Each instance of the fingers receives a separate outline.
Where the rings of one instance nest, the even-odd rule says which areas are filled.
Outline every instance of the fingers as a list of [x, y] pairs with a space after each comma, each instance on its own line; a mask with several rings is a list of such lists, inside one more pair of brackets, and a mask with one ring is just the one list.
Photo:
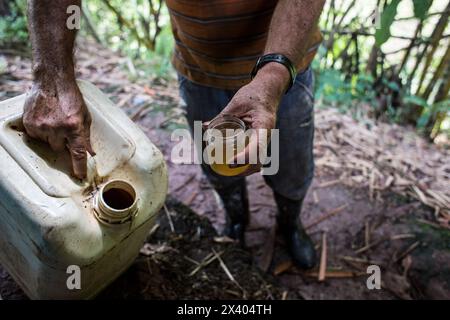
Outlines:
[[86, 149], [88, 153], [92, 156], [96, 156], [94, 155], [96, 154], [92, 147], [90, 136], [91, 120], [89, 113], [87, 113], [85, 119], [84, 130], [85, 128], [85, 135]]
[[86, 142], [86, 138], [82, 135], [76, 135], [69, 138], [68, 139], [67, 147], [70, 153], [72, 161], [72, 168], [74, 176], [80, 179], [85, 179], [87, 172], [87, 163]]
[[259, 148], [258, 143], [258, 135], [257, 131], [253, 131], [250, 137], [249, 143], [247, 145], [244, 149], [244, 150], [234, 156], [232, 163], [228, 166], [230, 166], [230, 168], [236, 168], [243, 165], [248, 164], [259, 164], [258, 153]]
[[267, 130], [263, 129], [254, 129], [251, 134], [249, 142], [245, 148], [233, 158], [232, 163], [228, 165], [231, 168], [237, 168], [248, 165], [248, 168], [242, 173], [238, 176], [247, 176], [260, 171], [265, 157], [265, 153], [261, 151], [267, 150], [268, 145], [267, 140]]

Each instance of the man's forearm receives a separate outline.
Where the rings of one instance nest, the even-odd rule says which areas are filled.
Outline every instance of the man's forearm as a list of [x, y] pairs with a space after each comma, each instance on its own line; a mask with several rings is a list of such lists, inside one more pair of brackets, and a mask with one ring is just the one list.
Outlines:
[[279, 0], [278, 4], [274, 12], [271, 23], [265, 49], [265, 53], [280, 53], [286, 55], [295, 65], [301, 60], [306, 50], [305, 46], [312, 30], [316, 25], [326, 0]]
[[[307, 50], [306, 46], [311, 32], [316, 25], [326, 0], [279, 0], [273, 15], [265, 48], [264, 53], [277, 53], [285, 55], [291, 60], [294, 65], [298, 65]], [[272, 78], [276, 78], [277, 82], [283, 83], [281, 91], [285, 90], [290, 78], [289, 73], [285, 67], [276, 63], [270, 63], [261, 70], [265, 69], [264, 73], [270, 73]]]
[[73, 48], [76, 35], [76, 29], [71, 30], [65, 25], [68, 17], [67, 8], [71, 5], [76, 5], [81, 6], [81, 0], [30, 0], [28, 4], [28, 9], [29, 29], [32, 46], [33, 56], [33, 75], [35, 81], [51, 81], [51, 79], [59, 78], [73, 80], [75, 79], [73, 57]]

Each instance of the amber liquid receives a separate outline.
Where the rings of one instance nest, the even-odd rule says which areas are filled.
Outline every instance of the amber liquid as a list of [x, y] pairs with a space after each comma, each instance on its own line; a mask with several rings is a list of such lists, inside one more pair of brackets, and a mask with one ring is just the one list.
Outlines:
[[[210, 166], [213, 171], [220, 175], [225, 176], [236, 176], [246, 171], [249, 166], [249, 164], [242, 164], [241, 166], [234, 168], [230, 168], [229, 164], [226, 163], [231, 163], [231, 160], [227, 162], [225, 152], [224, 153], [224, 157], [222, 163], [212, 163]], [[231, 159], [237, 154], [236, 149], [234, 153], [234, 154], [229, 157]], [[213, 157], [214, 155], [214, 150], [212, 153]]]
[[236, 176], [246, 171], [250, 164], [244, 165], [241, 167], [234, 168], [230, 168], [229, 165], [225, 164], [215, 164], [215, 163], [211, 165], [211, 169], [218, 174], [224, 176]]

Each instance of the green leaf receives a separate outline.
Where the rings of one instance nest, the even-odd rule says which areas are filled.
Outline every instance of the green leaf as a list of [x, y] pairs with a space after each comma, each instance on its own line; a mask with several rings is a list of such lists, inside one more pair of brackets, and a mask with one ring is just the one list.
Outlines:
[[397, 12], [398, 5], [401, 0], [392, 0], [386, 7], [384, 11], [382, 12], [380, 20], [380, 28], [377, 29], [375, 35], [376, 45], [380, 48], [382, 44], [383, 44], [389, 39], [391, 35], [390, 30], [391, 26], [395, 19]]
[[418, 96], [412, 95], [408, 96], [407, 95], [404, 99], [404, 103], [409, 104], [417, 105], [425, 108], [428, 107], [428, 104], [426, 100]]
[[414, 16], [419, 19], [422, 20], [424, 20], [428, 12], [428, 11], [432, 4], [433, 0], [413, 0], [414, 8]]

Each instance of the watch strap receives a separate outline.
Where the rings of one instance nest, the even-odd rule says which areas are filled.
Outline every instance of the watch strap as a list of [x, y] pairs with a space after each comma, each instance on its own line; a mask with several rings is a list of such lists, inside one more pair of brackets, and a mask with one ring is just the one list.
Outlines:
[[253, 79], [256, 75], [260, 68], [261, 68], [266, 64], [270, 62], [274, 62], [279, 63], [283, 65], [287, 68], [290, 75], [290, 81], [289, 86], [286, 91], [287, 93], [292, 86], [293, 86], [296, 76], [297, 72], [295, 67], [293, 63], [285, 55], [273, 53], [274, 54], [267, 54], [260, 57], [258, 59], [251, 73], [251, 79]]

